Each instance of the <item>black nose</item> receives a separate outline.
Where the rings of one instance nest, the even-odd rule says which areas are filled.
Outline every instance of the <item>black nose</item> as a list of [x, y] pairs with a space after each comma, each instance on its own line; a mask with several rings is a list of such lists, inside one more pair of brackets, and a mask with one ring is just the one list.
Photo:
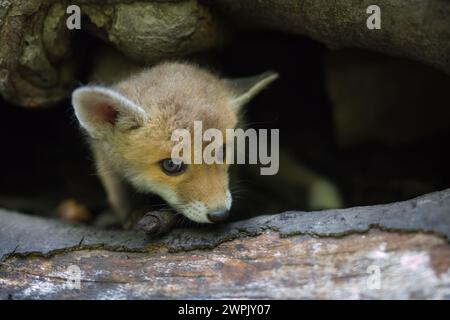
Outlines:
[[208, 213], [208, 219], [212, 222], [220, 222], [224, 221], [228, 218], [229, 214], [229, 211], [225, 208], [221, 208]]

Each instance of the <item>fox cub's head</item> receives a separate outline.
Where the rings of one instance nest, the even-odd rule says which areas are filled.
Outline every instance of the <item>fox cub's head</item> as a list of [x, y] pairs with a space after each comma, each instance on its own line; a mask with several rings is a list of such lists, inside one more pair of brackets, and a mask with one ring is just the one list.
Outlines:
[[221, 79], [204, 70], [192, 65], [180, 63], [164, 63], [133, 76], [110, 87], [90, 85], [79, 88], [73, 92], [72, 101], [76, 115], [81, 125], [94, 141], [96, 148], [100, 148], [113, 168], [139, 190], [159, 195], [172, 207], [192, 220], [201, 223], [222, 221], [226, 217], [232, 203], [232, 198], [228, 188], [228, 164], [187, 164], [171, 158], [173, 147], [178, 143], [170, 138], [175, 129], [187, 129], [193, 137], [194, 121], [201, 121], [203, 129], [214, 128], [220, 130], [225, 138], [225, 129], [234, 129], [238, 122], [239, 111], [250, 99], [277, 77], [275, 73], [266, 73], [259, 76], [235, 80]]

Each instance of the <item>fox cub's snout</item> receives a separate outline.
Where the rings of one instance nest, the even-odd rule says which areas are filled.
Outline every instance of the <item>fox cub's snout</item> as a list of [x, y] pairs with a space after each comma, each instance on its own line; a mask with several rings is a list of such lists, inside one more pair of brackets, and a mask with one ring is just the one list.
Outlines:
[[269, 72], [255, 77], [234, 80], [222, 79], [196, 66], [182, 63], [164, 63], [136, 74], [110, 87], [89, 85], [76, 89], [71, 97], [76, 115], [82, 127], [88, 134], [99, 174], [107, 192], [109, 200], [114, 209], [125, 219], [129, 213], [130, 205], [123, 191], [122, 182], [126, 181], [140, 192], [157, 194], [165, 200], [170, 206], [190, 219], [202, 223], [225, 221], [232, 204], [232, 198], [229, 188], [228, 163], [219, 164], [187, 164], [178, 159], [172, 159], [172, 149], [178, 143], [170, 138], [176, 129], [187, 129], [193, 137], [194, 121], [201, 121], [204, 130], [211, 128], [220, 130], [225, 138], [226, 129], [234, 129], [238, 124], [239, 111], [251, 98], [276, 78], [277, 74]]

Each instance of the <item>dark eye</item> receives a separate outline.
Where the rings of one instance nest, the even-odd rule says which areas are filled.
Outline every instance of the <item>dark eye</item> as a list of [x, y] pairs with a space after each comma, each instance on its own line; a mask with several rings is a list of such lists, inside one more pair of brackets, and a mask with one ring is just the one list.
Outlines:
[[182, 174], [186, 169], [187, 166], [180, 160], [173, 160], [169, 158], [160, 161], [160, 166], [162, 171], [166, 174], [170, 176], [174, 176]]

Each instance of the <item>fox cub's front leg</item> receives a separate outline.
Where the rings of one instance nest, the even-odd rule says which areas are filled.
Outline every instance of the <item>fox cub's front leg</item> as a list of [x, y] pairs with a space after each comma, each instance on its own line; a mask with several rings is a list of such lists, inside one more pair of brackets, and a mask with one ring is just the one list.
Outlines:
[[93, 150], [97, 168], [97, 172], [107, 195], [108, 201], [114, 211], [118, 216], [122, 224], [126, 223], [129, 217], [131, 210], [131, 205], [127, 188], [120, 177], [108, 162], [106, 156], [98, 149], [94, 145]]

